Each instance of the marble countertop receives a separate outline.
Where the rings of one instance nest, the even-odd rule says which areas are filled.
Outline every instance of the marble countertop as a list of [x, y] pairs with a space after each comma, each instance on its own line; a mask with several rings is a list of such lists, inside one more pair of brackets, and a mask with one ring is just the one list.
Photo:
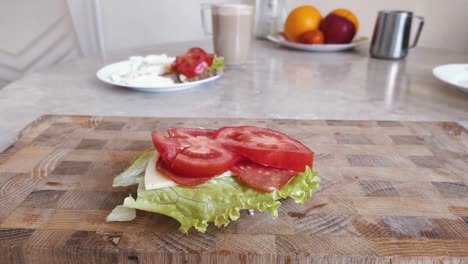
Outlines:
[[390, 61], [370, 59], [365, 44], [353, 52], [333, 53], [314, 53], [284, 49], [270, 42], [257, 40], [252, 44], [251, 55], [247, 65], [227, 68], [225, 74], [216, 81], [184, 91], [157, 93], [139, 92], [102, 83], [95, 76], [97, 70], [106, 64], [126, 59], [129, 55], [140, 55], [164, 53], [171, 55], [182, 53], [188, 48], [195, 45], [211, 50], [210, 41], [178, 43], [130, 50], [109, 54], [106, 60], [98, 58], [85, 58], [61, 64], [30, 74], [0, 90], [0, 151], [10, 145], [22, 128], [40, 116], [47, 114], [98, 115], [127, 116], [180, 117], [217, 117], [250, 118], [305, 119], [381, 120], [455, 121], [468, 128], [468, 95], [436, 79], [431, 72], [436, 65], [468, 62], [468, 55], [440, 50], [421, 48], [413, 49], [405, 61]]

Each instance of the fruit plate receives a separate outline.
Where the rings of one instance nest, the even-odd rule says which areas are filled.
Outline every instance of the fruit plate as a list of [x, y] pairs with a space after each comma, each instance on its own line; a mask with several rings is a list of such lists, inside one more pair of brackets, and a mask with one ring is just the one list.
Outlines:
[[345, 44], [307, 44], [297, 43], [289, 41], [280, 33], [272, 34], [267, 36], [267, 39], [284, 47], [299, 50], [317, 52], [331, 52], [344, 51], [349, 50], [354, 48], [360, 44], [364, 43], [368, 39], [365, 37], [359, 37], [354, 39], [351, 43]]
[[452, 85], [456, 87], [461, 91], [468, 93], [468, 64], [449, 64], [445, 65], [436, 66], [433, 70], [433, 75], [440, 80], [444, 82]]
[[145, 85], [132, 85], [124, 83], [118, 82], [113, 81], [110, 77], [113, 73], [120, 72], [130, 68], [130, 61], [126, 60], [105, 66], [98, 71], [96, 75], [98, 79], [104, 82], [112, 85], [119, 86], [127, 88], [134, 90], [146, 92], [167, 92], [183, 90], [187, 89], [192, 88], [201, 84], [213, 81], [220, 77], [222, 75], [216, 75], [209, 78], [204, 79], [190, 82], [169, 84], [157, 86]]

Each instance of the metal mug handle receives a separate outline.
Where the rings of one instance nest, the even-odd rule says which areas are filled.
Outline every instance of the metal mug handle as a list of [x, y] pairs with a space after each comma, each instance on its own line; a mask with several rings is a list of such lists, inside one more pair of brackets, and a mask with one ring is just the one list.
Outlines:
[[415, 36], [415, 38], [410, 48], [412, 48], [416, 47], [417, 44], [425, 22], [424, 19], [424, 17], [420, 16], [414, 16], [416, 17], [412, 17], [420, 20], [417, 32]]

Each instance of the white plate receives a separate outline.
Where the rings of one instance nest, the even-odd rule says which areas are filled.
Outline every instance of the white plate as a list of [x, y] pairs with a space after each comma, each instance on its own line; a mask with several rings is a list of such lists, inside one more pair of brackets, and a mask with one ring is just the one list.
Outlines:
[[136, 86], [112, 81], [110, 77], [112, 73], [120, 72], [123, 70], [130, 68], [129, 61], [127, 60], [108, 65], [100, 69], [97, 73], [97, 78], [102, 81], [114, 85], [124, 87], [140, 91], [149, 92], [165, 92], [182, 90], [191, 88], [204, 83], [212, 81], [220, 77], [222, 75], [217, 75], [209, 78], [191, 82], [183, 83], [175, 83], [170, 85], [156, 86]]
[[442, 65], [437, 67], [433, 69], [433, 75], [442, 81], [450, 84], [457, 87], [460, 90], [468, 93], [468, 64], [449, 64], [447, 65]]
[[368, 39], [364, 37], [357, 38], [348, 44], [304, 44], [292, 42], [287, 40], [279, 34], [272, 34], [267, 36], [267, 39], [284, 47], [300, 50], [306, 51], [321, 52], [332, 52], [349, 50], [354, 48]]

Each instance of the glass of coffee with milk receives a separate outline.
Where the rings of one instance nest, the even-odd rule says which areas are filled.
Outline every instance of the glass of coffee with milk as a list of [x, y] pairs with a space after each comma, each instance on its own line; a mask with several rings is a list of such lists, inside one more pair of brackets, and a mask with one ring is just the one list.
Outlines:
[[[241, 65], [247, 63], [249, 50], [252, 34], [254, 8], [250, 5], [238, 3], [222, 3], [220, 4], [202, 4], [201, 8], [202, 22], [203, 28], [206, 33], [213, 36], [213, 44], [215, 54], [224, 57], [225, 64], [230, 65]], [[211, 16], [211, 25], [207, 22]]]

